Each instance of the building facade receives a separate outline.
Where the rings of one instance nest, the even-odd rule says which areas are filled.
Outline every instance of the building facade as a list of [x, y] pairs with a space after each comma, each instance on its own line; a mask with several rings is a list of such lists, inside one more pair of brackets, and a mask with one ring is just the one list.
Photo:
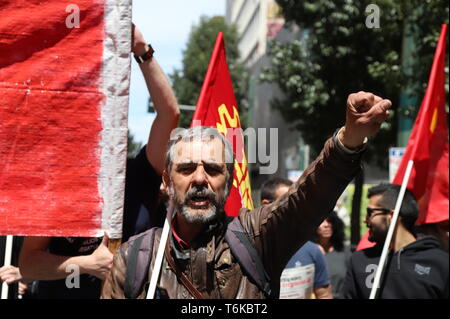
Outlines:
[[[290, 128], [279, 112], [272, 109], [270, 104], [272, 99], [281, 95], [277, 85], [262, 82], [258, 79], [264, 68], [270, 65], [270, 59], [266, 52], [269, 39], [275, 39], [279, 41], [289, 41], [295, 38], [296, 33], [283, 28], [284, 24], [284, 19], [276, 2], [272, 0], [226, 0], [226, 23], [236, 25], [239, 33], [239, 41], [238, 45], [242, 61], [246, 64], [250, 71], [248, 99], [249, 107], [249, 120], [248, 127], [259, 129], [264, 133], [265, 138], [258, 138], [257, 145], [265, 154], [276, 153], [277, 164], [276, 176], [294, 179], [299, 176], [309, 162], [309, 147], [305, 145], [298, 131]], [[262, 182], [270, 176], [260, 173], [260, 168], [269, 164], [260, 161], [250, 165], [253, 189], [258, 190]], [[274, 143], [273, 128], [277, 131], [276, 143]]]

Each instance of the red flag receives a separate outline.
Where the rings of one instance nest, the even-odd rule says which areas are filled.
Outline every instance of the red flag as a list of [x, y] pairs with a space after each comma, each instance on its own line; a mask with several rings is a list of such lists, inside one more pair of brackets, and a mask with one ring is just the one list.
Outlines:
[[434, 223], [449, 220], [449, 183], [448, 130], [445, 108], [445, 72], [444, 74], [447, 25], [442, 25], [441, 32], [436, 51], [426, 92], [407, 145], [406, 151], [403, 157], [393, 183], [401, 185], [408, 161], [413, 160], [414, 164], [408, 185], [408, 189], [412, 191], [418, 202], [420, 210], [417, 224]]
[[243, 206], [249, 209], [253, 208], [247, 162], [244, 149], [243, 137], [242, 133], [237, 105], [232, 85], [232, 81], [226, 61], [225, 45], [222, 32], [219, 32], [200, 94], [195, 113], [192, 120], [191, 127], [200, 125], [216, 127], [220, 133], [227, 137], [232, 145], [235, 157], [234, 168], [234, 176], [233, 185], [224, 208], [228, 216], [237, 216], [240, 208]]
[[[414, 125], [406, 150], [394, 179], [392, 183], [401, 185], [408, 161], [413, 159], [414, 163], [407, 189], [412, 190], [418, 201], [421, 210], [416, 224], [434, 223], [449, 220], [449, 183], [448, 130], [445, 109], [445, 91], [444, 87], [445, 79], [444, 69], [445, 65], [445, 52], [447, 25], [443, 25], [438, 43], [426, 93]], [[376, 244], [368, 241], [368, 231], [360, 241], [356, 250], [372, 247]]]

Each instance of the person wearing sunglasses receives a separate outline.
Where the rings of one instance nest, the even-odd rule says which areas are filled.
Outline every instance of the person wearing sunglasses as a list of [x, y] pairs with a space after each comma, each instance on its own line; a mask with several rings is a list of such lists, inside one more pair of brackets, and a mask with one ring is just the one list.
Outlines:
[[[407, 189], [400, 210], [396, 228], [393, 235], [387, 260], [377, 297], [381, 299], [449, 299], [449, 255], [441, 249], [438, 240], [432, 236], [417, 237], [415, 230], [415, 224], [419, 211], [418, 206], [413, 194]], [[384, 244], [393, 216], [395, 206], [400, 190], [400, 186], [391, 184], [382, 184], [368, 189], [368, 203], [365, 221], [369, 229], [369, 241], [376, 242], [376, 246], [355, 252], [351, 257], [344, 286], [344, 298], [351, 299], [368, 299], [371, 291]]]

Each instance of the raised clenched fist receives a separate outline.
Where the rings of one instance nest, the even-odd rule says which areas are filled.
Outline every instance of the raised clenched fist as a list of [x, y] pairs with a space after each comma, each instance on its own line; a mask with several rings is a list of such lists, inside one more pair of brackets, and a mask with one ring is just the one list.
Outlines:
[[375, 135], [380, 128], [381, 124], [385, 121], [389, 114], [389, 110], [392, 104], [390, 100], [382, 98], [371, 93], [361, 91], [357, 93], [350, 94], [347, 100], [346, 119], [345, 127], [341, 132], [340, 140], [347, 148], [355, 148], [362, 144], [365, 138]]

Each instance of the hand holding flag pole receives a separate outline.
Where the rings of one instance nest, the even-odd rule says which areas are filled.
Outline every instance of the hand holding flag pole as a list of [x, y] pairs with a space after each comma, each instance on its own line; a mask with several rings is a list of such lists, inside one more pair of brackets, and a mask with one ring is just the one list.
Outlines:
[[[11, 265], [12, 250], [13, 242], [13, 236], [11, 235], [7, 235], [6, 237], [5, 252], [4, 261], [4, 265], [2, 266], [6, 267]], [[2, 285], [1, 299], [8, 299], [9, 285], [5, 282], [3, 282]]]

